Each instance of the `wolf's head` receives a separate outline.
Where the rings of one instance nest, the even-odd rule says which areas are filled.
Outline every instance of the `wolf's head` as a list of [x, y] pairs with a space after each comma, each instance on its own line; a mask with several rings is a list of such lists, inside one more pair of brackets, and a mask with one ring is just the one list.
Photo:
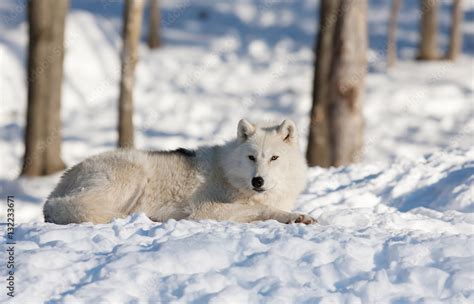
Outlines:
[[243, 118], [238, 124], [237, 139], [224, 157], [224, 169], [229, 182], [235, 187], [251, 196], [263, 196], [271, 194], [280, 194], [300, 192], [305, 183], [306, 163], [299, 149], [297, 130], [295, 124], [290, 120], [284, 120], [281, 124], [271, 125], [253, 124]]

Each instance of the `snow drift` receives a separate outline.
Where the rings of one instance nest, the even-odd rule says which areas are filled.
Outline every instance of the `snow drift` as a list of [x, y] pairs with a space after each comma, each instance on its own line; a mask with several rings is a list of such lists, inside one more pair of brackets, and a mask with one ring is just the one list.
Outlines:
[[474, 149], [436, 153], [414, 162], [397, 162], [386, 168], [369, 165], [356, 165], [341, 169], [311, 169], [309, 186], [298, 201], [297, 209], [318, 218], [320, 225], [285, 225], [272, 221], [249, 224], [210, 221], [194, 222], [185, 220], [156, 223], [139, 214], [104, 225], [85, 224], [62, 226], [37, 222], [22, 224], [16, 230], [17, 296], [14, 303], [54, 301], [77, 303], [105, 302], [256, 303], [334, 303], [427, 302], [446, 301], [454, 303], [472, 302], [474, 223], [474, 214], [463, 212], [473, 209], [472, 192], [474, 185]]

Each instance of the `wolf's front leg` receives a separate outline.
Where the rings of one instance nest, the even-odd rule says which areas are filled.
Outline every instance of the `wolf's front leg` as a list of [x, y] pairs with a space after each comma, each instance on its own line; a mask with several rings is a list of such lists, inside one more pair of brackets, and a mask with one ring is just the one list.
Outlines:
[[225, 221], [225, 220], [241, 222], [247, 222], [271, 220], [276, 220], [282, 223], [296, 223], [313, 224], [317, 222], [315, 219], [307, 215], [287, 212], [261, 204], [255, 203], [251, 204], [243, 203], [228, 203], [206, 202], [204, 203], [198, 203], [189, 217], [189, 219], [200, 220], [205, 219], [209, 219]]

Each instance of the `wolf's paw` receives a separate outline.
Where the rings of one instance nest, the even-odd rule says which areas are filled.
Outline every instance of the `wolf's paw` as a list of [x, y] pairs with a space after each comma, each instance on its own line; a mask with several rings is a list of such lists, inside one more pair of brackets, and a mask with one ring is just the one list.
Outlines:
[[292, 218], [291, 220], [287, 222], [287, 224], [296, 223], [302, 223], [308, 225], [317, 223], [317, 220], [313, 218], [310, 216], [302, 214], [292, 214]]

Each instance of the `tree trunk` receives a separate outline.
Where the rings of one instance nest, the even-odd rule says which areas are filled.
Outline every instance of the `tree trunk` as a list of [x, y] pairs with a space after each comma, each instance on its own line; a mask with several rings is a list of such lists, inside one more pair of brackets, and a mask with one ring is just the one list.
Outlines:
[[438, 4], [438, 0], [421, 0], [421, 36], [419, 48], [418, 60], [435, 60], [439, 59], [439, 56], [437, 46], [437, 20]]
[[397, 45], [396, 41], [397, 21], [398, 14], [401, 6], [402, 0], [392, 0], [392, 3], [390, 13], [388, 28], [387, 55], [387, 67], [389, 68], [394, 66], [396, 62], [397, 58]]
[[134, 143], [133, 112], [133, 98], [132, 98], [134, 83], [134, 72], [138, 56], [138, 48], [141, 29], [142, 18], [143, 12], [144, 0], [126, 0], [124, 12], [123, 37], [122, 63], [119, 102], [119, 118], [118, 127], [119, 137], [118, 146], [122, 148], [129, 148], [133, 147]]
[[363, 141], [363, 128], [362, 103], [364, 90], [365, 76], [367, 72], [367, 46], [368, 42], [367, 23], [367, 0], [341, 0], [341, 11], [346, 13], [337, 20], [334, 38], [334, 53], [331, 66], [329, 90], [328, 94], [329, 108], [328, 112], [331, 150], [331, 166], [343, 166], [359, 160], [361, 156]]
[[453, 0], [452, 13], [452, 18], [451, 22], [452, 22], [450, 34], [450, 39], [447, 53], [445, 57], [450, 60], [456, 60], [459, 55], [461, 51], [462, 45], [462, 35], [461, 26], [463, 17], [462, 0]]
[[315, 53], [314, 75], [313, 82], [312, 105], [310, 120], [308, 144], [306, 153], [308, 164], [312, 166], [330, 167], [331, 163], [331, 152], [329, 140], [329, 134], [327, 112], [327, 105], [329, 77], [333, 51], [333, 40], [336, 21], [338, 16], [339, 0], [322, 0], [320, 7], [319, 31]]
[[47, 175], [64, 169], [65, 165], [61, 158], [61, 128], [60, 109], [61, 89], [63, 73], [64, 43], [65, 20], [68, 9], [68, 1], [42, 0], [30, 0], [28, 4], [29, 37], [27, 82], [28, 86], [28, 103], [25, 136], [25, 153], [21, 175], [32, 176]]
[[148, 45], [151, 49], [160, 47], [161, 43], [160, 36], [160, 12], [159, 7], [158, 0], [150, 0], [150, 17], [148, 37]]

